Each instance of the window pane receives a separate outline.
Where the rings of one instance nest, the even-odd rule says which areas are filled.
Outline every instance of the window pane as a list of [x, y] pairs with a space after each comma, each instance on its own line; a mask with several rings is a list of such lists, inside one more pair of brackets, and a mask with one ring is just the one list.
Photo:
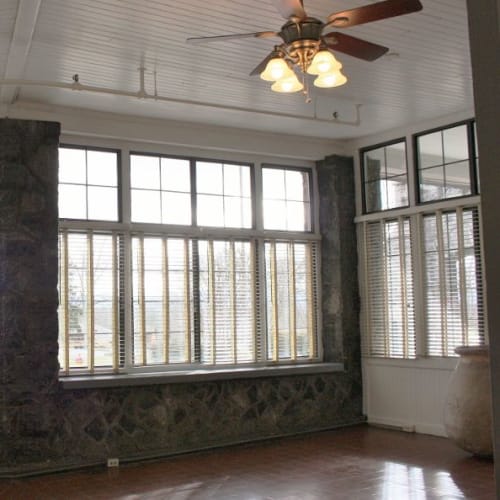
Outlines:
[[251, 197], [250, 180], [250, 169], [248, 166], [228, 165], [224, 165], [224, 194], [230, 196]]
[[264, 229], [287, 230], [287, 209], [285, 201], [271, 200], [264, 200], [263, 206]]
[[424, 135], [417, 137], [418, 161], [419, 168], [424, 168], [443, 164], [443, 157], [442, 136], [441, 131]]
[[460, 126], [443, 130], [444, 159], [445, 163], [449, 163], [469, 159], [467, 125], [462, 125]]
[[162, 198], [162, 223], [167, 224], [174, 224], [191, 225], [191, 198], [189, 194], [170, 192], [161, 192]]
[[407, 175], [406, 149], [404, 141], [396, 144], [389, 145], [385, 148], [386, 150], [386, 165], [387, 177], [403, 175]]
[[199, 226], [215, 226], [224, 227], [224, 205], [222, 196], [204, 195], [198, 195], [197, 200], [197, 221]]
[[87, 180], [88, 184], [111, 186], [117, 186], [117, 154], [114, 152], [107, 152], [91, 150], [87, 150], [87, 156], [88, 168], [87, 172], [88, 178]]
[[364, 158], [365, 180], [370, 181], [386, 177], [385, 162], [385, 153], [384, 148], [379, 148], [364, 153]]
[[215, 163], [196, 162], [196, 189], [198, 193], [215, 194], [223, 195], [223, 169], [222, 164]]
[[224, 197], [224, 210], [225, 220], [224, 227], [243, 228], [251, 228], [251, 200], [247, 198], [240, 198]]
[[117, 188], [100, 187], [90, 186], [88, 188], [88, 218], [92, 220], [105, 220], [116, 221], [118, 220], [117, 199]]
[[59, 184], [59, 218], [78, 219], [87, 219], [86, 186]]
[[364, 179], [363, 190], [364, 188], [365, 209], [367, 213], [383, 210], [406, 206], [408, 205], [408, 190], [406, 152], [406, 143], [403, 141], [380, 147], [376, 149], [364, 152], [363, 157]]
[[459, 196], [465, 196], [471, 194], [470, 171], [469, 161], [465, 162], [460, 162], [445, 166], [446, 190], [446, 197], [449, 198]]
[[59, 148], [59, 182], [64, 183], [73, 183], [86, 184], [86, 153], [85, 149]]
[[263, 182], [263, 221], [265, 229], [300, 231], [310, 231], [312, 226], [311, 222], [309, 180], [310, 173], [293, 169], [262, 168]]
[[161, 158], [161, 189], [169, 191], [177, 191], [189, 193], [190, 191], [190, 162], [186, 160], [167, 158]]
[[366, 212], [372, 212], [381, 210], [383, 207], [382, 203], [382, 199], [386, 197], [386, 188], [385, 181], [377, 181], [366, 182], [364, 186], [366, 207]]
[[294, 171], [286, 171], [285, 179], [286, 183], [286, 200], [303, 201], [309, 201], [309, 178], [308, 174], [304, 172]]
[[148, 156], [130, 155], [131, 188], [139, 188], [160, 189], [160, 178], [159, 157]]
[[133, 222], [161, 223], [161, 214], [160, 191], [138, 190], [131, 190], [131, 217]]
[[280, 169], [264, 168], [262, 169], [263, 187], [263, 199], [285, 199], [285, 171]]
[[444, 199], [445, 194], [445, 186], [444, 171], [443, 167], [434, 167], [420, 171], [420, 198], [422, 202]]
[[386, 209], [394, 208], [398, 207], [407, 206], [409, 202], [408, 199], [408, 191], [407, 178], [406, 174], [401, 176], [398, 176], [387, 179], [386, 184], [387, 192], [387, 196]]
[[287, 229], [293, 231], [310, 231], [309, 220], [310, 220], [309, 213], [310, 207], [308, 203], [304, 203], [292, 201], [287, 201]]

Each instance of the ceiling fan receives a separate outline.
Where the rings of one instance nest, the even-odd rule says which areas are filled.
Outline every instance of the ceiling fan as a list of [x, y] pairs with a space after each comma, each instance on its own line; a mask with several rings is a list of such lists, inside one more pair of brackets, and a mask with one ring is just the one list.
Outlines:
[[[366, 61], [374, 61], [390, 50], [386, 47], [335, 31], [324, 32], [333, 28], [345, 28], [420, 11], [422, 6], [419, 0], [387, 0], [343, 11], [330, 14], [325, 22], [307, 15], [304, 9], [303, 0], [272, 0], [278, 10], [287, 21], [278, 32], [270, 31], [188, 38], [187, 43], [202, 43], [244, 38], [281, 38], [282, 42], [274, 47], [273, 51], [256, 66], [250, 75], [260, 74], [264, 80], [273, 81], [272, 90], [279, 92], [295, 92], [301, 90], [306, 86], [305, 73], [316, 75], [314, 86], [326, 88], [334, 87], [344, 84], [347, 80], [341, 71], [342, 66], [335, 58], [332, 52], [341, 52]], [[302, 75], [302, 82], [298, 81], [294, 68]]]

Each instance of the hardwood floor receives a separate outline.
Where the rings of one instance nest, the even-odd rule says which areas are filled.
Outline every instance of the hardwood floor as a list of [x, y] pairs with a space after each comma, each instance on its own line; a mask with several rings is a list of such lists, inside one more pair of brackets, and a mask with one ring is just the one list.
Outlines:
[[495, 499], [492, 461], [472, 457], [458, 449], [446, 439], [362, 426], [350, 428], [176, 457], [145, 463], [123, 465], [116, 469], [94, 469], [15, 480], [0, 480], [0, 499], [111, 499], [224, 500], [228, 499], [243, 500], [395, 499]]

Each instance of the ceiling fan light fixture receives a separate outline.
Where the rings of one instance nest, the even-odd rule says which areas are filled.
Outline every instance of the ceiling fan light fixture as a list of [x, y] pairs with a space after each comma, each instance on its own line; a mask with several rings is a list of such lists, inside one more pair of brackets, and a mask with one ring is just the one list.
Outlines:
[[294, 76], [293, 72], [290, 68], [285, 60], [282, 57], [278, 56], [271, 59], [267, 64], [265, 69], [260, 75], [261, 79], [268, 81], [276, 82], [276, 81]]
[[303, 90], [304, 86], [298, 79], [296, 75], [292, 71], [292, 75], [281, 79], [275, 82], [271, 87], [273, 91], [281, 93], [291, 93]]
[[347, 79], [345, 75], [339, 70], [334, 71], [322, 74], [315, 79], [313, 83], [316, 87], [323, 88], [331, 88], [340, 86], [346, 83]]
[[307, 73], [313, 75], [319, 75], [334, 72], [339, 70], [343, 67], [341, 64], [330, 51], [326, 49], [322, 49], [316, 53], [310, 65], [307, 70]]

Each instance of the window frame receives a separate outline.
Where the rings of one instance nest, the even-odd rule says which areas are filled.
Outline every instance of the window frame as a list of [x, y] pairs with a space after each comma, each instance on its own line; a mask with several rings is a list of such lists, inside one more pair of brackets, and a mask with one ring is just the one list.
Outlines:
[[[312, 168], [280, 165], [281, 164], [262, 163], [260, 167], [260, 172], [262, 176], [262, 169], [288, 170], [308, 173], [309, 183], [310, 223], [311, 230], [295, 231], [279, 229], [265, 229], [264, 226], [263, 213], [264, 211], [262, 202], [260, 208], [262, 216], [262, 220], [260, 221], [263, 231], [270, 233], [282, 234], [286, 233], [309, 234], [313, 235], [318, 233], [317, 221], [315, 216], [318, 205], [316, 207], [316, 201], [314, 185], [315, 179]], [[262, 199], [259, 201], [263, 202], [263, 181], [260, 195]]]
[[[137, 149], [132, 149], [128, 151], [129, 163], [129, 168], [131, 165], [131, 157], [135, 155], [148, 157], [182, 160], [189, 162], [190, 176], [190, 193], [189, 191], [191, 206], [191, 224], [187, 225], [171, 225], [162, 223], [136, 222], [132, 221], [131, 212], [129, 223], [133, 225], [143, 224], [148, 225], [178, 227], [179, 229], [188, 227], [192, 228], [203, 229], [207, 231], [211, 230], [248, 231], [254, 230], [256, 226], [256, 200], [255, 163], [250, 162], [227, 160], [220, 160], [199, 156], [195, 156], [179, 155], [163, 153], [156, 153], [149, 151], [144, 151]], [[222, 165], [229, 165], [249, 167], [250, 175], [250, 185], [251, 215], [252, 219], [250, 228], [225, 227], [221, 226], [205, 226], [197, 224], [197, 199], [196, 162], [213, 163], [218, 163]], [[130, 182], [130, 193], [133, 188]], [[162, 189], [157, 189], [161, 193]], [[130, 209], [132, 205], [130, 199]]]
[[[264, 248], [264, 242], [270, 240], [314, 244], [316, 264], [313, 269], [315, 286], [314, 299], [316, 304], [320, 305], [320, 271], [319, 266], [320, 238], [317, 222], [316, 205], [317, 181], [314, 165], [308, 167], [281, 165], [228, 159], [222, 155], [223, 159], [209, 157], [172, 154], [165, 152], [145, 151], [141, 148], [128, 148], [122, 145], [112, 148], [92, 145], [92, 140], [81, 144], [64, 142], [60, 147], [89, 150], [99, 150], [117, 152], [120, 158], [118, 181], [119, 221], [109, 221], [82, 219], [59, 219], [60, 229], [69, 232], [100, 232], [106, 234], [119, 233], [123, 239], [123, 258], [125, 269], [132, 270], [131, 239], [136, 235], [183, 238], [193, 241], [200, 239], [248, 241], [256, 247]], [[177, 225], [142, 222], [131, 222], [131, 196], [132, 188], [130, 180], [132, 155], [189, 160], [191, 188], [190, 193], [192, 214], [191, 225]], [[271, 368], [302, 367], [307, 371], [310, 365], [324, 365], [321, 333], [321, 314], [318, 308], [314, 313], [315, 329], [314, 359], [281, 360], [277, 362], [267, 359], [267, 348], [262, 347], [263, 358], [256, 362], [233, 365], [177, 364], [148, 365], [140, 367], [131, 362], [133, 329], [132, 322], [132, 277], [127, 271], [123, 277], [124, 317], [125, 329], [119, 333], [124, 339], [120, 345], [118, 356], [123, 351], [124, 362], [117, 370], [96, 368], [68, 369], [60, 373], [62, 378], [85, 377], [124, 375], [128, 378], [134, 376], [170, 376], [184, 371], [195, 372], [225, 372], [224, 378], [230, 378], [231, 369], [239, 373]], [[239, 228], [196, 225], [196, 161], [228, 165], [245, 166], [250, 169], [250, 183], [252, 228]], [[311, 230], [302, 232], [281, 230], [265, 230], [263, 226], [262, 193], [262, 171], [263, 167], [303, 171], [308, 173], [309, 186]], [[252, 291], [256, 298], [256, 308], [260, 308], [256, 320], [261, 322], [260, 342], [266, 339], [264, 298], [265, 292], [263, 251], [259, 251], [261, 261], [257, 266], [260, 289], [256, 288]], [[338, 370], [340, 365], [335, 364], [334, 371]], [[327, 369], [332, 369], [333, 364], [328, 364]]]
[[[475, 121], [474, 117], [465, 120], [421, 131], [412, 135], [414, 172], [415, 176], [414, 191], [415, 199], [417, 205], [429, 205], [455, 199], [457, 204], [461, 200], [480, 195], [478, 180], [477, 154], [477, 150], [474, 137]], [[439, 199], [424, 201], [421, 200], [421, 168], [419, 168], [419, 162], [418, 139], [423, 136], [438, 132], [442, 133], [446, 130], [458, 127], [464, 125], [466, 126], [466, 133], [469, 156], [467, 160], [469, 164], [470, 187], [471, 191], [470, 194], [461, 196], [445, 197]], [[437, 166], [445, 167], [445, 163]]]
[[[361, 184], [361, 192], [362, 214], [368, 214], [385, 213], [398, 210], [409, 207], [411, 204], [410, 195], [411, 191], [410, 190], [409, 167], [408, 163], [409, 158], [407, 138], [404, 136], [395, 139], [360, 148], [359, 153], [360, 174]], [[404, 143], [405, 158], [406, 166], [407, 192], [408, 204], [390, 208], [371, 211], [367, 211], [366, 192], [365, 186], [366, 188], [367, 181], [365, 173], [365, 166], [364, 157], [365, 153], [390, 146], [399, 143]], [[377, 180], [386, 180], [393, 177], [385, 177]]]
[[[118, 224], [123, 223], [123, 179], [122, 156], [123, 152], [121, 148], [106, 147], [100, 146], [94, 146], [73, 144], [62, 142], [58, 145], [58, 150], [61, 148], [66, 149], [85, 150], [86, 154], [90, 150], [100, 152], [117, 153], [117, 216], [118, 214], [117, 220], [92, 219], [88, 218], [84, 219], [64, 218], [59, 217], [58, 221], [76, 222], [85, 221], [92, 223]], [[89, 184], [87, 182], [84, 184], [80, 184], [88, 188]], [[86, 170], [88, 165], [86, 164]], [[85, 201], [88, 203], [88, 199]], [[87, 206], [87, 212], [88, 210], [88, 205]]]

